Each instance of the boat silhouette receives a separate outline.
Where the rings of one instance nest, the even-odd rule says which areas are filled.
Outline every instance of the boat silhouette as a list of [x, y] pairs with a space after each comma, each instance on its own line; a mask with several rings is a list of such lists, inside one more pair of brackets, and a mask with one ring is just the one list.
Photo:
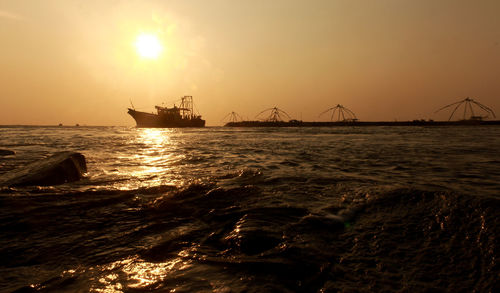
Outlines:
[[192, 96], [182, 96], [179, 108], [175, 104], [171, 108], [159, 106], [155, 106], [157, 113], [150, 113], [138, 111], [132, 108], [128, 108], [128, 114], [132, 116], [136, 122], [137, 127], [152, 128], [168, 128], [191, 127], [205, 127], [205, 120], [201, 119], [201, 115], [196, 115], [194, 111], [194, 105]]

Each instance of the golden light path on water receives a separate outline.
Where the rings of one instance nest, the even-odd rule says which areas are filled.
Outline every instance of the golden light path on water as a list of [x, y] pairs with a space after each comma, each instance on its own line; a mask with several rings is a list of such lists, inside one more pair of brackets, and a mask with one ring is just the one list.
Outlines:
[[[185, 261], [185, 256], [188, 252], [180, 251], [178, 256], [165, 262], [156, 263], [143, 260], [136, 256], [114, 262], [105, 266], [97, 267], [93, 268], [95, 274], [99, 275], [94, 278], [95, 282], [90, 291], [104, 293], [113, 293], [124, 292], [131, 289], [145, 289], [160, 282], [164, 281], [167, 276], [173, 272], [184, 270], [190, 266], [190, 261]], [[175, 160], [182, 159], [183, 155], [177, 153], [177, 141], [173, 141], [174, 130], [168, 129], [140, 128], [137, 134], [130, 143], [142, 145], [141, 150], [130, 158], [133, 161], [139, 163], [131, 170], [126, 170], [128, 176], [138, 179], [141, 186], [144, 186], [144, 181], [147, 181], [147, 186], [152, 186], [163, 184], [166, 177], [174, 171], [172, 165]], [[129, 183], [119, 189], [126, 189], [137, 188], [136, 183]], [[172, 180], [167, 183], [178, 183]]]
[[131, 180], [125, 180], [114, 183], [114, 188], [124, 190], [135, 189], [141, 187], [147, 187], [156, 186], [164, 184], [177, 184], [181, 183], [175, 176], [177, 170], [173, 167], [177, 161], [181, 160], [186, 156], [178, 151], [178, 141], [173, 139], [172, 136], [176, 135], [175, 130], [169, 129], [141, 128], [137, 130], [137, 135], [130, 139], [129, 144], [140, 146], [132, 153], [124, 154], [117, 159], [130, 162], [127, 167], [122, 167], [117, 171], [119, 176], [125, 178], [131, 178]]
[[[176, 284], [169, 284], [168, 280], [184, 274], [188, 270], [193, 268], [194, 262], [191, 257], [197, 248], [192, 246], [180, 251], [169, 259], [165, 261], [155, 262], [144, 260], [140, 256], [135, 255], [104, 265], [100, 265], [86, 269], [81, 269], [77, 268], [64, 271], [61, 275], [62, 278], [69, 278], [76, 277], [80, 275], [86, 275], [91, 282], [88, 292], [109, 293], [121, 293], [133, 290], [144, 290], [148, 291], [167, 286], [176, 286]], [[172, 232], [182, 234], [187, 227], [180, 227]], [[31, 287], [36, 288], [41, 284], [32, 284]], [[175, 287], [167, 292], [176, 292]], [[213, 292], [219, 292], [215, 288]]]
[[180, 257], [166, 262], [158, 263], [154, 263], [142, 260], [136, 257], [117, 261], [106, 266], [95, 268], [103, 273], [98, 279], [96, 284], [91, 288], [91, 292], [108, 293], [117, 293], [127, 291], [127, 288], [134, 289], [144, 289], [164, 280], [168, 275], [174, 271], [183, 270], [190, 266], [189, 262], [184, 260]]

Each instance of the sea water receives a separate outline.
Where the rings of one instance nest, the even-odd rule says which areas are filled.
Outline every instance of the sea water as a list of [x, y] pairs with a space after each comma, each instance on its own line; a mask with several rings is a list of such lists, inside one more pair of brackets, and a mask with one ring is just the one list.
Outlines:
[[49, 187], [4, 188], [0, 190], [0, 291], [43, 292], [282, 292], [430, 291], [494, 291], [499, 285], [500, 185], [500, 126], [275, 128], [235, 128], [213, 127], [189, 129], [143, 129], [124, 127], [13, 127], [0, 127], [0, 149], [15, 150], [15, 155], [0, 157], [0, 175], [63, 150], [78, 151], [86, 156], [88, 171], [82, 181]]

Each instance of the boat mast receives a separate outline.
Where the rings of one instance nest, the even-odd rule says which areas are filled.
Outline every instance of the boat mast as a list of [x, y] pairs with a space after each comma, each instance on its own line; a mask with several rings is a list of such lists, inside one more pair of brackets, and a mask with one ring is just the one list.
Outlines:
[[181, 99], [180, 109], [181, 113], [181, 116], [185, 118], [194, 118], [193, 104], [193, 100], [192, 96], [183, 96]]

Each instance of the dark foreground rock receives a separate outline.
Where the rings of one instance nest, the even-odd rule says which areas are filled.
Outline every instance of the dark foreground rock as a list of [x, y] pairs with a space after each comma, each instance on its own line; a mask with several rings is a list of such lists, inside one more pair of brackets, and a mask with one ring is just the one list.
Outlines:
[[10, 187], [21, 186], [33, 186], [31, 185], [45, 186], [56, 185], [79, 180], [83, 177], [83, 173], [87, 171], [85, 158], [81, 153], [66, 151], [56, 153], [50, 157], [32, 163], [24, 167], [9, 172], [0, 177], [0, 186], [6, 186]]
[[14, 154], [16, 154], [15, 151], [3, 149], [0, 149], [0, 156], [16, 155]]

